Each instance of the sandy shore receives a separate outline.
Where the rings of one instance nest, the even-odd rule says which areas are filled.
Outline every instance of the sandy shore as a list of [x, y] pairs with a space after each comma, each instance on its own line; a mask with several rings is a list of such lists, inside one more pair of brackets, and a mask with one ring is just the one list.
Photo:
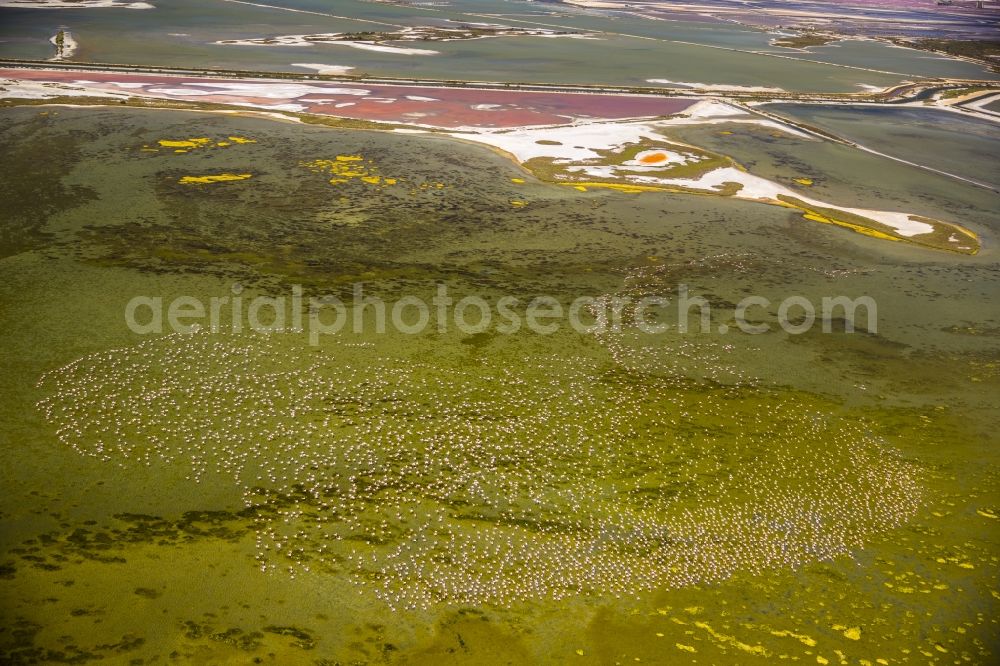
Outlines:
[[57, 61], [70, 59], [76, 51], [78, 47], [78, 43], [74, 39], [71, 32], [67, 30], [61, 30], [48, 40], [56, 47], [56, 55], [50, 60]]

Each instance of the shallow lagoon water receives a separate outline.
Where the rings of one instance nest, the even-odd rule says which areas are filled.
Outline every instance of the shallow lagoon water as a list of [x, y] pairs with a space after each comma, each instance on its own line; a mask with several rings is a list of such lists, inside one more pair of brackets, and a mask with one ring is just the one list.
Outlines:
[[968, 178], [1000, 188], [1000, 168], [995, 157], [1000, 146], [1000, 129], [991, 121], [943, 110], [912, 108], [880, 108], [861, 106], [848, 106], [773, 104], [766, 107], [777, 113], [829, 131], [870, 148], [890, 155]]
[[[46, 185], [61, 194], [40, 227], [17, 217], [22, 233], [0, 261], [5, 344], [0, 375], [0, 427], [11, 457], [6, 470], [2, 648], [7, 660], [166, 658], [205, 663], [259, 659], [266, 663], [353, 661], [373, 663], [608, 662], [764, 664], [781, 657], [925, 663], [924, 652], [988, 663], [996, 630], [996, 420], [990, 396], [996, 393], [996, 256], [959, 257], [881, 242], [809, 222], [770, 206], [698, 196], [587, 193], [535, 183], [498, 154], [447, 140], [332, 130], [193, 113], [42, 107], [4, 110], [1, 123], [7, 187]], [[828, 477], [790, 466], [767, 480], [785, 501], [802, 492], [843, 508], [842, 485], [856, 472], [841, 460], [860, 440], [871, 441], [880, 453], [859, 471], [874, 474], [854, 500], [885, 497], [878, 470], [910, 470], [917, 504], [886, 503], [901, 510], [898, 528], [861, 520], [860, 543], [827, 561], [808, 554], [797, 568], [761, 564], [738, 542], [712, 563], [741, 563], [718, 579], [613, 590], [564, 588], [518, 599], [453, 597], [408, 609], [393, 593], [393, 581], [426, 580], [420, 572], [373, 567], [401, 534], [394, 517], [363, 513], [354, 540], [343, 541], [308, 523], [321, 510], [308, 495], [287, 487], [301, 472], [282, 462], [270, 487], [276, 515], [249, 508], [230, 466], [261, 430], [250, 418], [263, 403], [224, 400], [225, 414], [245, 420], [220, 447], [208, 449], [193, 429], [167, 462], [148, 446], [153, 430], [94, 456], [104, 426], [131, 415], [118, 400], [171, 375], [186, 386], [232, 383], [260, 399], [276, 372], [299, 372], [316, 358], [332, 359], [316, 372], [341, 379], [337, 418], [391, 411], [390, 431], [405, 447], [372, 449], [377, 459], [342, 457], [320, 477], [328, 483], [367, 465], [366, 509], [414, 509], [418, 520], [440, 510], [457, 537], [508, 535], [517, 553], [559, 536], [568, 494], [521, 506], [507, 528], [490, 503], [500, 492], [427, 485], [414, 467], [372, 499], [395, 452], [426, 456], [412, 437], [435, 429], [447, 440], [491, 430], [520, 412], [555, 448], [534, 447], [522, 428], [507, 443], [526, 446], [500, 479], [525, 483], [525, 498], [561, 476], [593, 493], [643, 482], [633, 501], [656, 514], [668, 487], [730, 516], [743, 494], [719, 492], [742, 455], [753, 455], [740, 475], [777, 456], [833, 460]], [[681, 281], [719, 305], [717, 324], [740, 293], [871, 294], [884, 306], [879, 334], [746, 337], [710, 334], [644, 339], [628, 329], [618, 336], [437, 334], [338, 337], [313, 350], [293, 335], [218, 340], [252, 352], [241, 381], [234, 365], [199, 361], [200, 343], [136, 337], [122, 323], [123, 304], [135, 294], [226, 296], [237, 281], [248, 293], [284, 294], [292, 283], [345, 296], [356, 279], [387, 299], [411, 292], [428, 296], [441, 281], [458, 294], [574, 297], [668, 289]], [[358, 153], [405, 183], [379, 190], [358, 181], [338, 188], [300, 163]], [[653, 420], [679, 419], [667, 437], [679, 467], [635, 468], [635, 454], [669, 452], [641, 432], [629, 441], [638, 395]], [[256, 143], [184, 152], [142, 150], [161, 139], [251, 137]], [[584, 409], [572, 422], [604, 445], [577, 464], [562, 448], [575, 442], [559, 414]], [[281, 539], [285, 515], [306, 557], [267, 557], [278, 568], [260, 572], [262, 547]], [[252, 179], [191, 189], [178, 183], [180, 176], [249, 170]], [[830, 168], [862, 197], [876, 197], [864, 175], [833, 163]], [[317, 550], [349, 544], [365, 564], [354, 569]], [[72, 416], [82, 434], [57, 431], [68, 413], [43, 411], [50, 404], [92, 408]], [[643, 553], [620, 548], [615, 571], [634, 573]], [[612, 546], [649, 544], [624, 531], [609, 531]], [[12, 149], [25, 142], [49, 147], [49, 161]], [[611, 516], [628, 503], [589, 504], [592, 517]], [[75, 390], [104, 383], [92, 404], [73, 399]], [[568, 377], [546, 406], [533, 392]], [[484, 460], [455, 458], [454, 480]], [[492, 398], [456, 419], [449, 407]], [[467, 562], [441, 560], [441, 571], [470, 571]], [[160, 409], [160, 435], [180, 425]], [[505, 373], [527, 387], [519, 392], [497, 377]], [[282, 420], [290, 397], [272, 397]], [[776, 359], [802, 359], [772, 371]]]
[[993, 80], [1000, 78], [1000, 74], [990, 71], [986, 67], [967, 61], [945, 57], [925, 51], [901, 47], [871, 40], [854, 41], [853, 40], [810, 49], [807, 53], [799, 56], [810, 60], [840, 64], [857, 67], [867, 67], [917, 76], [932, 77]]

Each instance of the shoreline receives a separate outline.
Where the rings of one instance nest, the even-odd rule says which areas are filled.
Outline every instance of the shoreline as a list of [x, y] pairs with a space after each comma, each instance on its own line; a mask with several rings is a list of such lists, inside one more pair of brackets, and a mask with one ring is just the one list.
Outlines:
[[[611, 190], [624, 193], [667, 192], [724, 197], [800, 210], [806, 220], [839, 226], [867, 236], [943, 251], [973, 256], [981, 251], [979, 235], [960, 225], [904, 212], [869, 210], [827, 203], [802, 196], [784, 186], [749, 173], [733, 161], [734, 168], [714, 168], [694, 179], [668, 179], [661, 182], [597, 181], [590, 180], [570, 181], [543, 177], [512, 152], [483, 140], [484, 135], [506, 133], [477, 131], [455, 132], [449, 129], [393, 123], [380, 127], [376, 120], [366, 127], [310, 122], [304, 118], [316, 115], [296, 112], [291, 115], [272, 111], [245, 109], [200, 109], [195, 102], [186, 109], [152, 105], [130, 106], [152, 110], [173, 110], [235, 115], [303, 124], [313, 124], [338, 129], [352, 129], [438, 136], [484, 147], [509, 160], [521, 170], [542, 183], [560, 187], [572, 186], [584, 193], [590, 188]], [[675, 118], [683, 124], [726, 122], [712, 110], [704, 109], [693, 116]], [[9, 106], [120, 107], [123, 98], [107, 98], [119, 100], [119, 105], [100, 103], [91, 104], [47, 103], [43, 100], [15, 103]], [[644, 122], [670, 125], [670, 117], [658, 120], [627, 120], [602, 124], [640, 125]], [[554, 127], [534, 127], [520, 129], [549, 135]], [[749, 115], [738, 107], [719, 102], [702, 101], [694, 106], [713, 104], [728, 107]], [[939, 237], [943, 231], [948, 234], [944, 243], [918, 238], [924, 236]], [[953, 238], [973, 245], [949, 246]], [[597, 122], [561, 126], [570, 128], [602, 123]], [[742, 120], [770, 126], [769, 120]], [[352, 119], [329, 117], [349, 123]], [[913, 228], [906, 225], [919, 225], [927, 228]], [[158, 98], [143, 97], [152, 102]]]
[[[100, 75], [151, 76], [170, 78], [195, 78], [203, 80], [229, 80], [280, 83], [297, 82], [383, 86], [478, 91], [500, 91], [516, 93], [555, 93], [567, 95], [602, 95], [657, 98], [712, 98], [721, 97], [760, 102], [780, 100], [802, 102], [901, 104], [918, 98], [927, 91], [966, 87], [1000, 88], [1000, 79], [975, 79], [914, 76], [882, 88], [870, 86], [838, 92], [808, 91], [755, 91], [753, 86], [706, 84], [710, 88], [682, 88], [667, 86], [599, 84], [569, 84], [541, 82], [458, 79], [438, 79], [342, 74], [310, 74], [294, 71], [199, 69], [64, 60], [55, 65], [51, 60], [36, 60], [17, 58], [0, 58], [0, 76], [15, 72], [50, 72], [62, 74], [93, 73]], [[6, 78], [21, 78], [10, 74]], [[290, 68], [300, 64], [289, 63]]]
[[56, 54], [49, 60], [55, 62], [67, 60], [73, 56], [78, 48], [78, 44], [73, 37], [71, 32], [67, 29], [60, 29], [56, 34], [51, 37], [49, 41], [56, 47]]

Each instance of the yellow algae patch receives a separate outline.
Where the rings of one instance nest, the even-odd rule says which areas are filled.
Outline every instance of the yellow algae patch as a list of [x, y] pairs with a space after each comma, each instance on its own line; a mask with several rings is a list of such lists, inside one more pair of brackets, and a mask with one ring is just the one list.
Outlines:
[[752, 654], [763, 656], [769, 656], [770, 654], [762, 645], [750, 645], [741, 641], [734, 636], [725, 635], [714, 630], [711, 626], [704, 622], [695, 622], [694, 626], [704, 630], [714, 639], [720, 643], [732, 645], [742, 651]]
[[596, 182], [587, 182], [585, 183], [561, 183], [564, 185], [572, 186], [577, 189], [583, 186], [585, 192], [587, 188], [600, 188], [629, 193], [654, 192], [670, 191], [666, 188], [656, 186], [630, 185], [612, 183]]
[[[164, 139], [157, 142], [160, 148], [174, 148], [176, 153], [184, 153], [193, 150], [206, 147], [228, 147], [235, 143], [256, 143], [256, 140], [239, 137], [229, 137], [229, 140], [215, 140], [205, 137], [195, 137], [197, 138], [179, 139]], [[143, 149], [150, 149], [150, 146], [144, 146]]]
[[817, 654], [816, 659], [817, 663], [823, 665], [829, 664], [829, 660]]
[[236, 181], [245, 180], [251, 178], [253, 174], [241, 174], [223, 173], [219, 174], [202, 176], [185, 176], [179, 179], [178, 183], [185, 184], [206, 184], [219, 182]]
[[679, 643], [675, 643], [676, 647], [681, 650], [688, 652], [693, 653], [697, 652], [696, 647], [688, 645]]
[[186, 148], [191, 149], [200, 147], [211, 143], [211, 140], [207, 138], [191, 138], [193, 139], [177, 140], [159, 140], [158, 143], [161, 147], [174, 148]]
[[589, 189], [585, 186], [581, 185], [575, 185], [574, 188], [575, 189], [581, 192], [587, 192], [588, 190]]
[[803, 178], [794, 178], [794, 182], [804, 186], [812, 186], [814, 183], [813, 179], [809, 178], [801, 177]]
[[579, 656], [584, 656], [584, 650], [580, 649], [578, 649], [574, 652]]
[[524, 178], [518, 178], [514, 177], [516, 178], [511, 178], [511, 182], [517, 184], [523, 184], [526, 182]]
[[797, 639], [805, 645], [811, 647], [817, 646], [817, 641], [809, 636], [801, 634], [797, 634], [789, 630], [771, 630], [770, 633], [775, 636], [780, 637], [788, 637]]
[[[338, 155], [333, 159], [319, 159], [310, 161], [300, 162], [300, 166], [305, 167], [317, 172], [325, 172], [333, 176], [328, 182], [335, 185], [347, 183], [355, 179], [370, 185], [380, 186], [385, 185], [395, 185], [403, 179], [386, 177], [378, 175], [379, 168], [359, 155]], [[427, 186], [422, 184], [422, 188]]]
[[990, 510], [984, 509], [977, 509], [977, 514], [984, 517], [992, 519], [997, 519], [998, 517], [996, 513]]
[[861, 634], [861, 629], [858, 627], [839, 627], [835, 626], [834, 629], [842, 628], [844, 637], [854, 641], [860, 640]]
[[524, 207], [526, 204], [526, 202], [518, 200], [511, 200], [510, 203], [513, 207]]
[[901, 241], [902, 239], [871, 228], [818, 214], [810, 211], [803, 214], [803, 218], [807, 220], [844, 227], [852, 230], [858, 233], [885, 240], [896, 241]]

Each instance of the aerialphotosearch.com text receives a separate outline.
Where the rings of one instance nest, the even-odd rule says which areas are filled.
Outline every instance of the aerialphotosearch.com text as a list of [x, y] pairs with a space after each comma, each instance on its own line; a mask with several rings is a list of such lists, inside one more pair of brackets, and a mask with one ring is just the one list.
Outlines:
[[468, 335], [492, 331], [509, 336], [524, 330], [540, 335], [552, 335], [566, 326], [582, 334], [601, 334], [633, 327], [646, 334], [731, 333], [762, 334], [779, 328], [792, 336], [805, 333], [820, 325], [822, 332], [831, 332], [838, 321], [837, 331], [854, 332], [855, 322], [864, 321], [859, 330], [877, 332], [877, 304], [871, 297], [825, 296], [813, 299], [794, 294], [777, 301], [754, 294], [743, 299], [721, 318], [724, 322], [713, 325], [713, 307], [705, 297], [690, 293], [686, 284], [679, 285], [675, 293], [634, 298], [627, 296], [581, 296], [569, 301], [543, 295], [530, 297], [504, 296], [491, 300], [478, 295], [454, 296], [445, 284], [438, 284], [432, 297], [409, 295], [388, 302], [366, 291], [364, 283], [355, 283], [347, 300], [333, 295], [305, 297], [302, 287], [295, 284], [287, 295], [248, 297], [240, 284], [233, 285], [228, 295], [203, 298], [187, 295], [170, 297], [142, 295], [130, 299], [125, 307], [125, 323], [136, 334], [188, 333], [196, 330], [273, 333], [290, 332], [307, 333], [310, 344], [317, 345], [323, 337], [347, 333], [359, 334], [396, 332], [415, 336], [432, 329], [443, 334], [453, 329]]

